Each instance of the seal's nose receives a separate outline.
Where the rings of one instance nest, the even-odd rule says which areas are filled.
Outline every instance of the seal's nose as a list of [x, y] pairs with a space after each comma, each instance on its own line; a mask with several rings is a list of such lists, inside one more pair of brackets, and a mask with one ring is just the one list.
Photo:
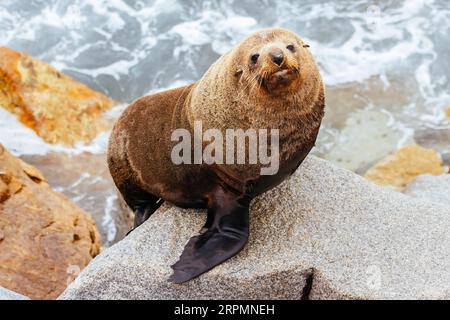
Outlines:
[[282, 52], [280, 51], [276, 51], [278, 52], [274, 52], [270, 53], [271, 58], [272, 60], [276, 65], [281, 66], [284, 60], [284, 56]]

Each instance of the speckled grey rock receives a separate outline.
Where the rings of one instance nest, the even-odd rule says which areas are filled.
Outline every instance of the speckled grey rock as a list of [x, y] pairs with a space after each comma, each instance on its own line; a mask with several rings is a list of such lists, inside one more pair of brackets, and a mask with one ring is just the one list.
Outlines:
[[29, 298], [20, 294], [17, 293], [9, 290], [2, 287], [0, 287], [0, 300], [29, 300]]
[[339, 298], [379, 299], [403, 298], [450, 298], [450, 208], [411, 197], [376, 186], [350, 171], [338, 168], [326, 161], [310, 156], [289, 180], [255, 200], [252, 206], [251, 233], [248, 245], [240, 254], [198, 278], [183, 285], [173, 285], [166, 282], [171, 272], [170, 265], [176, 261], [188, 239], [198, 231], [204, 223], [205, 215], [164, 205], [143, 225], [125, 239], [100, 254], [62, 294], [61, 299], [253, 299], [279, 298], [294, 299], [307, 298], [316, 299]]
[[446, 205], [450, 207], [450, 174], [435, 176], [428, 174], [418, 176], [412, 183], [410, 183], [404, 191], [405, 194], [418, 198], [426, 199], [433, 202]]

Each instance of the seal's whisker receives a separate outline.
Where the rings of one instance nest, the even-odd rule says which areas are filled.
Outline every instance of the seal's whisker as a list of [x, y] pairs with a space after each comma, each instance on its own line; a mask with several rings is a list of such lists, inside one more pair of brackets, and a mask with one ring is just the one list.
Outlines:
[[258, 84], [257, 78], [258, 74], [255, 74], [252, 78], [250, 82], [248, 83], [251, 85], [249, 89], [249, 92], [247, 96], [246, 103], [248, 105], [250, 101], [250, 99], [253, 95], [252, 96], [253, 91], [256, 87]]
[[243, 75], [245, 76], [242, 76], [239, 82], [241, 84], [247, 82], [244, 87], [240, 89], [236, 100], [238, 100], [242, 99], [242, 95], [246, 94], [245, 93], [246, 88], [249, 86], [248, 75], [246, 74]]
[[[246, 94], [246, 92], [244, 91], [248, 90], [246, 89], [253, 85], [254, 82], [256, 82], [256, 78], [258, 74], [255, 75], [251, 77], [246, 77], [247, 84], [246, 84], [244, 88], [243, 87], [238, 95], [238, 100], [242, 99], [244, 97], [240, 95], [246, 95], [247, 97], [247, 102], [248, 104], [250, 94]], [[250, 93], [253, 91], [251, 90], [248, 92]]]

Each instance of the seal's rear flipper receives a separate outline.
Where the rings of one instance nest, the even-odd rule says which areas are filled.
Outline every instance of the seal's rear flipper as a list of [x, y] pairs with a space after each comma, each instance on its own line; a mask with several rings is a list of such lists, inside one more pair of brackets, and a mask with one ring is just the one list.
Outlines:
[[134, 230], [147, 220], [162, 204], [164, 200], [160, 198], [158, 198], [152, 195], [148, 195], [148, 199], [134, 206], [134, 211], [135, 215], [134, 220], [134, 227], [125, 235], [127, 236]]
[[175, 271], [169, 279], [169, 281], [177, 284], [185, 282], [194, 278], [209, 270], [237, 254], [243, 248], [247, 241], [249, 230], [249, 200], [243, 200], [223, 204], [219, 207], [208, 210], [208, 219], [200, 235], [192, 237], [188, 242], [178, 262], [171, 267]]

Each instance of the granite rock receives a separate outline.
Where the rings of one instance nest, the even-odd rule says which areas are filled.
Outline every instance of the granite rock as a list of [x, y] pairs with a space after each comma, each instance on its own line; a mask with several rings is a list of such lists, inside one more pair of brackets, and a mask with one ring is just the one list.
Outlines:
[[167, 279], [171, 273], [170, 265], [177, 261], [187, 240], [199, 230], [205, 221], [205, 213], [192, 210], [183, 210], [165, 204], [145, 223], [123, 240], [103, 252], [93, 260], [59, 298], [64, 299], [296, 299], [425, 299], [450, 297], [450, 219], [450, 207], [415, 198], [378, 186], [347, 170], [338, 168], [324, 160], [309, 156], [292, 177], [279, 186], [256, 199], [251, 207], [251, 231], [248, 245], [236, 256], [199, 277], [185, 284], [179, 285], [168, 283]]
[[418, 198], [424, 199], [440, 204], [446, 205], [450, 207], [450, 174], [446, 174], [435, 176], [428, 174], [418, 176], [412, 183], [410, 183], [404, 191], [405, 194]]

